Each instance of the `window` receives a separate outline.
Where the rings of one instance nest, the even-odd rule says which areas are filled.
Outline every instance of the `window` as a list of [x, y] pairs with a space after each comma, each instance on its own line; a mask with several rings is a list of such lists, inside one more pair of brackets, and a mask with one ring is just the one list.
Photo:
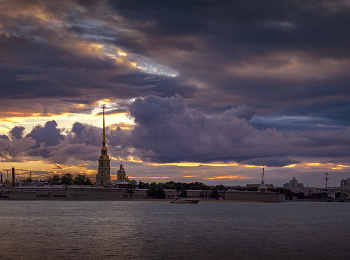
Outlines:
[[107, 165], [108, 167], [108, 162]]
[[103, 176], [103, 172], [101, 172], [101, 176]]
[[101, 166], [103, 166], [103, 163], [101, 163]]

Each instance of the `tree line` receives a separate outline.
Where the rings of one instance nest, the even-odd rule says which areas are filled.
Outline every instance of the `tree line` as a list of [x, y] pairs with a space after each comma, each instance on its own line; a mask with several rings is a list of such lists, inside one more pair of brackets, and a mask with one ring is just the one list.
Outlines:
[[147, 189], [147, 196], [153, 198], [164, 199], [166, 195], [165, 194], [165, 189], [170, 189], [175, 190], [178, 192], [178, 196], [181, 197], [187, 197], [187, 190], [212, 190], [212, 197], [214, 196], [216, 199], [218, 195], [218, 189], [222, 190], [223, 185], [211, 186], [209, 186], [201, 182], [193, 182], [189, 183], [181, 182], [177, 182], [171, 181], [163, 183], [156, 183], [154, 182], [149, 184], [141, 181], [139, 181], [139, 182], [136, 186], [140, 189]]
[[308, 194], [310, 195], [306, 195], [302, 192], [293, 192], [289, 189], [283, 188], [279, 188], [273, 189], [275, 188], [270, 188], [267, 190], [274, 192], [278, 192], [282, 194], [285, 194], [286, 199], [292, 200], [293, 197], [295, 197], [298, 199], [326, 199], [328, 198], [328, 194], [327, 192]]
[[[219, 191], [227, 190], [231, 188], [223, 185], [209, 186], [201, 182], [188, 183], [178, 182], [171, 181], [163, 183], [156, 183], [154, 182], [150, 184], [139, 181], [138, 185], [135, 185], [140, 189], [147, 189], [147, 196], [149, 197], [162, 199], [165, 198], [165, 189], [173, 189], [177, 190], [179, 197], [187, 197], [187, 190], [212, 190], [211, 197], [214, 198], [219, 198]], [[328, 198], [328, 194], [326, 192], [310, 194], [311, 195], [305, 195], [303, 192], [297, 193], [285, 188], [269, 188], [268, 190], [272, 192], [279, 192], [280, 194], [284, 194], [286, 199], [292, 200], [293, 197], [297, 197], [299, 199], [324, 199]], [[251, 188], [238, 187], [234, 190], [241, 191], [258, 191], [258, 188], [251, 187]], [[341, 197], [345, 195], [344, 194], [336, 194], [336, 197]]]
[[69, 173], [65, 173], [61, 178], [57, 175], [54, 176], [51, 180], [51, 185], [60, 185], [58, 184], [67, 185], [92, 185], [92, 183], [90, 179], [84, 175], [80, 174], [79, 174], [74, 178], [73, 179], [73, 175]]

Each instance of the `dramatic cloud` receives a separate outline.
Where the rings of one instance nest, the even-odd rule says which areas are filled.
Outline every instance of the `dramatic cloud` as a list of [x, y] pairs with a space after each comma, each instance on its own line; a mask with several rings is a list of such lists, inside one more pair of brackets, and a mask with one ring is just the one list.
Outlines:
[[36, 146], [40, 146], [40, 144], [44, 144], [45, 147], [50, 146], [55, 146], [59, 144], [60, 140], [62, 140], [64, 136], [59, 132], [61, 132], [57, 127], [57, 123], [54, 121], [49, 121], [45, 123], [47, 124], [43, 127], [39, 125], [34, 128], [27, 136], [28, 137], [32, 137], [35, 141], [36, 139]]
[[[299, 129], [304, 127], [298, 116], [317, 116], [323, 119], [325, 124], [334, 124], [347, 126], [350, 120], [345, 116], [349, 106], [348, 69], [350, 64], [349, 39], [348, 33], [350, 8], [346, 1], [327, 2], [313, 1], [284, 1], [280, 3], [273, 1], [248, 1], [244, 3], [229, 1], [214, 2], [210, 1], [179, 1], [175, 3], [155, 1], [150, 4], [143, 1], [96, 1], [92, 4], [84, 1], [62, 1], [58, 3], [43, 1], [12, 1], [3, 4], [0, 13], [0, 51], [2, 87], [2, 97], [14, 99], [59, 99], [69, 105], [67, 98], [78, 100], [91, 99], [98, 100], [107, 96], [119, 99], [128, 99], [150, 94], [168, 98], [178, 93], [189, 101], [189, 106], [210, 114], [221, 113], [233, 106], [248, 105], [256, 108], [264, 120], [259, 123], [262, 128], [274, 127], [273, 117], [277, 113], [292, 116], [298, 123]], [[331, 110], [321, 109], [325, 107], [338, 107]]]
[[0, 161], [3, 162], [7, 162], [21, 161], [23, 158], [23, 156], [27, 155], [35, 144], [35, 140], [29, 137], [24, 137], [24, 138], [12, 140], [0, 138]]
[[[306, 1], [302, 0], [272, 1], [157, 1], [126, 0], [110, 1], [106, 0], [88, 1], [69, 0], [59, 1], [34, 1], [14, 0], [0, 3], [0, 132], [0, 152], [3, 160], [18, 160], [24, 154], [43, 157], [50, 161], [65, 162], [70, 158], [90, 160], [98, 156], [101, 139], [101, 129], [78, 120], [70, 130], [72, 120], [68, 126], [54, 117], [99, 115], [98, 107], [105, 103], [109, 106], [106, 115], [120, 116], [128, 112], [137, 125], [119, 121], [109, 123], [107, 134], [109, 150], [113, 156], [125, 158], [129, 156], [152, 162], [193, 162], [232, 161], [246, 164], [280, 166], [302, 162], [306, 159], [345, 162], [349, 152], [346, 147], [350, 122], [350, 78], [349, 74], [350, 60], [349, 42], [350, 8], [348, 1]], [[23, 117], [31, 121], [30, 129], [23, 129]], [[15, 148], [23, 142], [23, 148]]]
[[[123, 130], [119, 127], [114, 130], [107, 129], [107, 141], [110, 152], [115, 156], [126, 158], [132, 156], [147, 161], [160, 163], [177, 162], [210, 162], [219, 161], [278, 167], [301, 162], [298, 158], [311, 157], [324, 157], [328, 158], [337, 157], [348, 157], [350, 153], [348, 147], [350, 143], [349, 128], [342, 130], [315, 132], [292, 133], [286, 134], [275, 129], [257, 130], [247, 123], [255, 109], [245, 106], [230, 109], [219, 115], [208, 116], [194, 109], [188, 108], [183, 98], [179, 95], [169, 98], [161, 98], [150, 95], [144, 98], [139, 98], [129, 105], [130, 115], [134, 118], [136, 125], [130, 130]], [[55, 121], [47, 121], [44, 127], [36, 126], [26, 137], [36, 141], [34, 146], [27, 146], [27, 153], [33, 155], [39, 155], [55, 162], [63, 163], [71, 157], [83, 160], [93, 160], [97, 158], [102, 141], [102, 132], [100, 128], [77, 122], [73, 125], [71, 132], [63, 136]], [[7, 139], [2, 139], [4, 144], [12, 142]], [[11, 145], [13, 154], [18, 154]], [[20, 138], [11, 138], [15, 141]]]
[[24, 127], [17, 126], [13, 128], [10, 132], [11, 139], [18, 139], [22, 138], [23, 134], [23, 133], [25, 129]]
[[297, 134], [290, 133], [286, 134], [275, 129], [257, 130], [247, 123], [254, 111], [252, 107], [244, 106], [230, 109], [219, 115], [208, 117], [196, 110], [188, 108], [181, 96], [169, 98], [160, 98], [153, 96], [148, 96], [143, 99], [138, 99], [130, 105], [130, 113], [135, 119], [136, 125], [132, 131], [129, 145], [144, 152], [143, 159], [158, 162], [178, 162], [182, 161], [193, 162], [232, 161], [255, 165], [282, 166], [301, 162], [287, 157], [335, 157], [350, 156], [347, 148], [349, 128], [337, 131], [309, 132]]

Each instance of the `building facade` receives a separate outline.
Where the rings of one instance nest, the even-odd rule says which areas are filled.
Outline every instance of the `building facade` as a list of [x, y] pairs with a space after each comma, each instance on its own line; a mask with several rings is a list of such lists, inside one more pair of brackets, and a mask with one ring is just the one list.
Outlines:
[[120, 168], [117, 172], [117, 180], [121, 182], [125, 182], [132, 183], [129, 180], [127, 175], [126, 174], [123, 164], [122, 163], [120, 164]]
[[300, 188], [305, 186], [303, 184], [298, 182], [294, 176], [293, 179], [287, 183], [286, 183], [282, 186], [285, 188], [298, 187]]
[[350, 187], [350, 178], [342, 180], [340, 182], [340, 187], [342, 188], [346, 187]]

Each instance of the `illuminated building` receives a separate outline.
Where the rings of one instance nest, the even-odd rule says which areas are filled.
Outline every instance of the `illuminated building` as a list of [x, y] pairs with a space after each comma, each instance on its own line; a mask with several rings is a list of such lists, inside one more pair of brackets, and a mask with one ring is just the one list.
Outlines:
[[126, 174], [123, 164], [122, 163], [120, 164], [120, 168], [117, 172], [117, 180], [121, 182], [125, 182], [132, 183], [129, 180], [127, 175]]

